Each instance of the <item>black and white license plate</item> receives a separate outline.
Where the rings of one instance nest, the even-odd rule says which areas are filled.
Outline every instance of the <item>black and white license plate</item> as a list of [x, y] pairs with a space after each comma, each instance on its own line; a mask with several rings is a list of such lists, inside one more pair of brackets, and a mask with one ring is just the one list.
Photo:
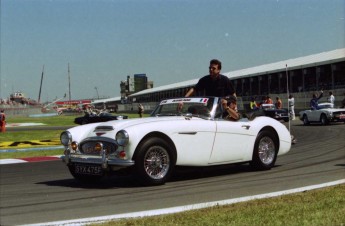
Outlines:
[[95, 165], [87, 165], [75, 164], [75, 173], [79, 174], [90, 175], [101, 175], [103, 174], [103, 170], [102, 170], [101, 166]]

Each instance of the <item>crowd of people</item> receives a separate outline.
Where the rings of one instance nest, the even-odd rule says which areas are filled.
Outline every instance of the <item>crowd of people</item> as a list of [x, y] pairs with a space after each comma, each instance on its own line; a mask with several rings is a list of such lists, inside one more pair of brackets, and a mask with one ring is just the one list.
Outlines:
[[24, 106], [28, 105], [25, 103], [21, 103], [14, 101], [10, 100], [9, 98], [3, 99], [4, 98], [0, 98], [0, 105], [15, 106]]

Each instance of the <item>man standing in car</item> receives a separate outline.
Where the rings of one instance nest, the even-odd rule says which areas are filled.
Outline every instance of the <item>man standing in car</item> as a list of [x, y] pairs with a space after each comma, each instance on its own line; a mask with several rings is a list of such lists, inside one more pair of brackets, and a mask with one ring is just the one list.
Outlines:
[[235, 91], [232, 85], [230, 80], [227, 76], [220, 74], [222, 64], [219, 60], [215, 59], [210, 60], [209, 71], [209, 75], [207, 75], [201, 78], [196, 85], [187, 92], [185, 96], [186, 97], [192, 96], [195, 92], [197, 96], [208, 96], [223, 97], [230, 96], [232, 95], [236, 97]]
[[318, 108], [318, 104], [319, 98], [320, 100], [323, 96], [323, 90], [321, 90], [321, 94], [319, 95], [318, 95], [315, 93], [314, 93], [312, 98], [310, 102], [310, 106], [311, 110], [317, 110]]

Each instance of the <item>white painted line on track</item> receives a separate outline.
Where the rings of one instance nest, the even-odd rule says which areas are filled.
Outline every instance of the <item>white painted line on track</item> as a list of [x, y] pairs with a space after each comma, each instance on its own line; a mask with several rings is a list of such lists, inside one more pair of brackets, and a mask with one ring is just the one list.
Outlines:
[[22, 163], [26, 163], [27, 161], [19, 159], [0, 159], [0, 165], [3, 164], [11, 164]]
[[308, 186], [299, 188], [264, 194], [257, 195], [217, 201], [190, 205], [168, 208], [152, 210], [120, 214], [89, 218], [85, 218], [70, 220], [50, 222], [33, 224], [26, 224], [26, 226], [42, 226], [63, 225], [74, 226], [85, 225], [95, 223], [100, 223], [115, 220], [130, 218], [146, 217], [167, 214], [171, 214], [186, 211], [212, 207], [220, 205], [228, 205], [236, 203], [248, 201], [258, 199], [268, 198], [291, 194], [300, 192], [322, 188], [341, 184], [345, 183], [345, 179], [335, 181], [321, 184]]

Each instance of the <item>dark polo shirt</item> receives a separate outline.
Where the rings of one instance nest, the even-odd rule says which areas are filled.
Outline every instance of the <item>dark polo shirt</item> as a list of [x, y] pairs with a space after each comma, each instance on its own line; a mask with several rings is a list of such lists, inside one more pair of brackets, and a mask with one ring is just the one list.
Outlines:
[[232, 95], [236, 92], [235, 91], [233, 87], [229, 78], [225, 76], [220, 74], [216, 79], [211, 79], [211, 75], [207, 75], [201, 78], [195, 86], [194, 88], [197, 96], [210, 96], [223, 97]]

